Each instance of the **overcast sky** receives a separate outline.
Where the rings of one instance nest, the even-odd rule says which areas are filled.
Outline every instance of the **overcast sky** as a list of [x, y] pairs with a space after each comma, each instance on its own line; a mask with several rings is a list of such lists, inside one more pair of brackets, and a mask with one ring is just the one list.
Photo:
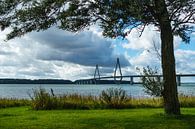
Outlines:
[[[157, 49], [160, 49], [160, 41], [159, 32], [152, 26], [147, 26], [141, 37], [139, 37], [139, 33], [135, 30], [123, 40], [121, 39], [112, 39], [104, 38], [101, 34], [101, 29], [94, 26], [88, 30], [78, 33], [72, 33], [61, 30], [54, 27], [42, 32], [33, 32], [21, 37], [5, 42], [5, 35], [10, 31], [8, 30], [1, 32], [0, 41], [0, 78], [26, 78], [30, 79], [47, 78], [55, 78], [75, 80], [82, 78], [92, 78], [95, 70], [95, 65], [98, 64], [100, 68], [100, 76], [113, 75], [113, 73], [117, 57], [119, 57], [122, 68], [123, 75], [138, 74], [136, 67], [142, 68], [148, 65], [152, 67], [158, 67], [160, 71], [160, 62], [159, 57], [154, 48], [154, 43]], [[195, 32], [191, 36], [191, 40], [190, 44], [181, 43], [181, 38], [175, 37], [174, 40], [176, 63], [176, 69], [177, 73], [195, 73]]]

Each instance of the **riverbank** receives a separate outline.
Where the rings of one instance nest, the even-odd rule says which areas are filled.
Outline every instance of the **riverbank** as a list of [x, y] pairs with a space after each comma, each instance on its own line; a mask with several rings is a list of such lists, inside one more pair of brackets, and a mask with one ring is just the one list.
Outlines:
[[[30, 100], [28, 99], [0, 98], [0, 109], [2, 108], [15, 107], [27, 106], [31, 106], [31, 108], [38, 110], [42, 110], [61, 109], [106, 109], [121, 108], [125, 109], [142, 108], [163, 108], [163, 99], [161, 98], [134, 98], [128, 97], [124, 102], [120, 103], [118, 102], [116, 98], [111, 101], [107, 101], [106, 103], [102, 103], [102, 101], [96, 97], [90, 96], [83, 96], [75, 94], [73, 95], [66, 95], [59, 97], [47, 96], [46, 97], [44, 93], [37, 98], [38, 99]], [[181, 107], [190, 108], [195, 108], [195, 96], [190, 96], [180, 95], [179, 98], [180, 103]]]
[[174, 116], [165, 116], [162, 108], [150, 109], [152, 108], [140, 109], [134, 109], [112, 110], [61, 110], [39, 111], [31, 110], [30, 107], [19, 107], [15, 108], [10, 108], [0, 109], [0, 128], [3, 129], [166, 129], [164, 128], [171, 129], [195, 129], [195, 108], [182, 108], [181, 110], [183, 115], [178, 117]]

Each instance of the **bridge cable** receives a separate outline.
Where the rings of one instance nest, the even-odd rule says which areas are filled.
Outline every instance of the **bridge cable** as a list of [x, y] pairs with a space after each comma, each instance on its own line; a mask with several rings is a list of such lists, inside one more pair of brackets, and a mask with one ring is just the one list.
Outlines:
[[[120, 84], [123, 78], [120, 64], [119, 58], [117, 58], [117, 61], [114, 73], [114, 80], [116, 84]], [[120, 80], [118, 82], [117, 79], [118, 78], [116, 74], [117, 70], [118, 67], [119, 71], [120, 77], [119, 76]]]
[[[98, 65], [96, 65], [96, 67], [94, 75], [94, 82], [96, 85], [96, 82], [97, 84], [96, 79], [100, 80], [100, 74]], [[98, 76], [98, 78], [95, 77]]]

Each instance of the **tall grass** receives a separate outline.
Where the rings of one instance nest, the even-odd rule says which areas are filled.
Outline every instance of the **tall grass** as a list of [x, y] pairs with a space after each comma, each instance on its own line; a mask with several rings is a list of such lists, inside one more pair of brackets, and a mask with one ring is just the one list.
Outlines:
[[60, 102], [58, 98], [58, 97], [55, 96], [53, 92], [53, 90], [51, 90], [51, 94], [48, 93], [48, 91], [47, 93], [45, 89], [41, 88], [39, 89], [33, 90], [33, 96], [30, 96], [31, 100], [32, 100], [32, 104], [31, 104], [33, 109], [40, 110], [44, 110], [42, 109], [48, 110], [55, 109], [59, 107]]
[[78, 94], [74, 94], [66, 95], [66, 94], [58, 96], [54, 94], [53, 90], [51, 88], [51, 92], [46, 92], [46, 90], [41, 88], [40, 89], [34, 90], [33, 91], [33, 96], [30, 96], [30, 97], [32, 101], [31, 107], [36, 110], [43, 110], [60, 109], [91, 109], [98, 108], [99, 106], [99, 101], [97, 97], [93, 96], [83, 96]]
[[[131, 96], [127, 96], [126, 92], [123, 90], [119, 88], [120, 89], [116, 89], [110, 88], [112, 89], [103, 90], [99, 97], [93, 96], [86, 96], [75, 94], [56, 96], [51, 89], [51, 93], [46, 92], [44, 89], [34, 90], [34, 96], [30, 98], [32, 98], [32, 108], [37, 110], [41, 110], [46, 109], [46, 110], [55, 109], [100, 109], [113, 108], [117, 109], [126, 108], [149, 108], [147, 107], [154, 108], [158, 108], [163, 107], [163, 100], [161, 97], [149, 98], [132, 98]], [[180, 95], [179, 98], [182, 107], [195, 107], [195, 96], [188, 96]]]
[[182, 94], [180, 94], [179, 97], [179, 99], [181, 107], [195, 107], [195, 96], [190, 95], [192, 96], [190, 96]]
[[126, 92], [124, 92], [126, 91], [120, 88], [119, 89], [115, 88], [110, 88], [106, 90], [103, 90], [101, 94], [100, 95], [99, 99], [102, 105], [103, 105], [107, 108], [125, 108], [126, 106], [127, 101], [132, 99], [130, 98], [132, 97], [127, 96]]
[[[33, 94], [31, 96], [30, 94], [31, 100], [19, 99], [10, 99], [0, 98], [0, 108], [12, 107], [23, 106], [27, 106], [31, 105], [32, 109], [38, 110], [42, 110], [63, 109], [106, 109], [113, 108], [117, 109], [128, 108], [158, 108], [163, 107], [163, 100], [161, 97], [149, 98], [131, 98], [133, 97], [127, 95], [125, 91], [119, 88], [120, 89], [113, 89], [113, 88], [102, 91], [102, 93], [98, 96], [92, 96], [90, 95], [86, 96], [77, 94], [73, 94], [55, 95], [53, 91], [48, 92], [44, 89], [40, 88], [40, 89], [33, 90]], [[179, 96], [179, 100], [182, 108], [183, 107], [195, 107], [195, 96], [188, 96], [182, 94], [180, 95]]]
[[29, 106], [31, 102], [29, 101], [31, 100], [22, 99], [18, 100], [20, 99], [10, 98], [0, 98], [0, 108], [14, 107], [25, 106]]

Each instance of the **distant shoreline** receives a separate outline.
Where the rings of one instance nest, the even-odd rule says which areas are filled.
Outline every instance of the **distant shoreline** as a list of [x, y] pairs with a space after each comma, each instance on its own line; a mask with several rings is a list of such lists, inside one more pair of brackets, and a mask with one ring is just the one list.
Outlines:
[[[77, 81], [78, 80], [74, 81], [61, 79], [17, 79], [7, 78], [5, 79], [0, 79], [0, 84], [78, 84]], [[97, 83], [95, 84], [130, 84], [130, 81], [126, 81], [126, 80], [119, 82], [120, 81], [108, 80], [96, 80]], [[181, 84], [195, 84], [195, 82], [184, 82]], [[139, 82], [134, 82], [134, 84], [142, 84]]]
[[29, 79], [0, 79], [0, 84], [72, 84], [74, 83], [70, 80], [56, 79], [37, 79], [33, 80]]

